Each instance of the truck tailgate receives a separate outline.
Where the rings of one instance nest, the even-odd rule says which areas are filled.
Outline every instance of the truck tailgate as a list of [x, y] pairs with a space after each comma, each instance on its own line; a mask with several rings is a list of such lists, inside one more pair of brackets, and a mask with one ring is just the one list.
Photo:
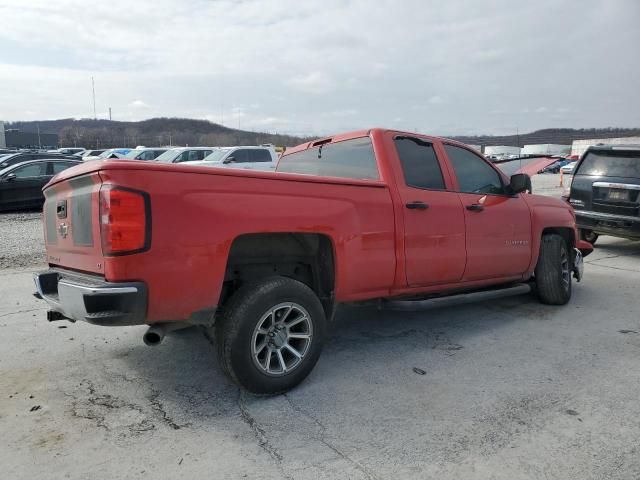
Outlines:
[[63, 266], [67, 269], [93, 273], [102, 275], [104, 271], [104, 264], [100, 238], [99, 211], [99, 192], [101, 184], [98, 172], [91, 172], [80, 176], [65, 179], [49, 185], [44, 189], [45, 201], [43, 212], [44, 229], [47, 248], [47, 261], [52, 266]]

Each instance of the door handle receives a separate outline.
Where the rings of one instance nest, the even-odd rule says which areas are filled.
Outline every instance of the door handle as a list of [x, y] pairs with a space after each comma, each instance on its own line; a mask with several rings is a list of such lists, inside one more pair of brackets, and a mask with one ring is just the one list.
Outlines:
[[466, 208], [466, 209], [471, 211], [475, 211], [479, 212], [484, 210], [484, 206], [481, 204], [476, 203], [476, 204], [467, 205]]
[[425, 210], [429, 208], [428, 204], [425, 203], [420, 201], [415, 201], [408, 203], [404, 206], [409, 209], [420, 210]]

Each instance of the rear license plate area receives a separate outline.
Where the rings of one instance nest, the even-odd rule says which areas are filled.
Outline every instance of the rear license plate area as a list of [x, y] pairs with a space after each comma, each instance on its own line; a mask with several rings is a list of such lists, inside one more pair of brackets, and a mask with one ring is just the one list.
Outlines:
[[608, 193], [607, 199], [609, 200], [620, 201], [629, 201], [629, 191], [625, 190], [615, 189], [611, 189]]

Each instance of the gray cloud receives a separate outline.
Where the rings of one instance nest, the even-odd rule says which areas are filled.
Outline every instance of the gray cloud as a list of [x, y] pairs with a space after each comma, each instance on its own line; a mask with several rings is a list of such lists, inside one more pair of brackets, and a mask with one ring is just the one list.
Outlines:
[[507, 133], [547, 127], [638, 126], [640, 62], [632, 55], [640, 41], [640, 3], [635, 0], [540, 0], [533, 2], [518, 0], [398, 1], [333, 0], [300, 2], [295, 0], [137, 1], [85, 2], [81, 0], [25, 0], [0, 5], [0, 45], [0, 118], [10, 120], [92, 115], [90, 76], [95, 76], [98, 113], [112, 107], [114, 119], [139, 119], [162, 115], [204, 118], [238, 127], [302, 134], [321, 134], [373, 126], [389, 126], [438, 134]]

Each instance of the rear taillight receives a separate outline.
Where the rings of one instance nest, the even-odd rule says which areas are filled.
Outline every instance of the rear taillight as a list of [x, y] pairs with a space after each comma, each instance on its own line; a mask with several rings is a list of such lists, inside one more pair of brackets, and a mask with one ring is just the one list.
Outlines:
[[143, 252], [149, 248], [151, 239], [151, 213], [149, 196], [144, 192], [107, 185], [103, 185], [100, 190], [100, 225], [103, 255], [122, 255]]

